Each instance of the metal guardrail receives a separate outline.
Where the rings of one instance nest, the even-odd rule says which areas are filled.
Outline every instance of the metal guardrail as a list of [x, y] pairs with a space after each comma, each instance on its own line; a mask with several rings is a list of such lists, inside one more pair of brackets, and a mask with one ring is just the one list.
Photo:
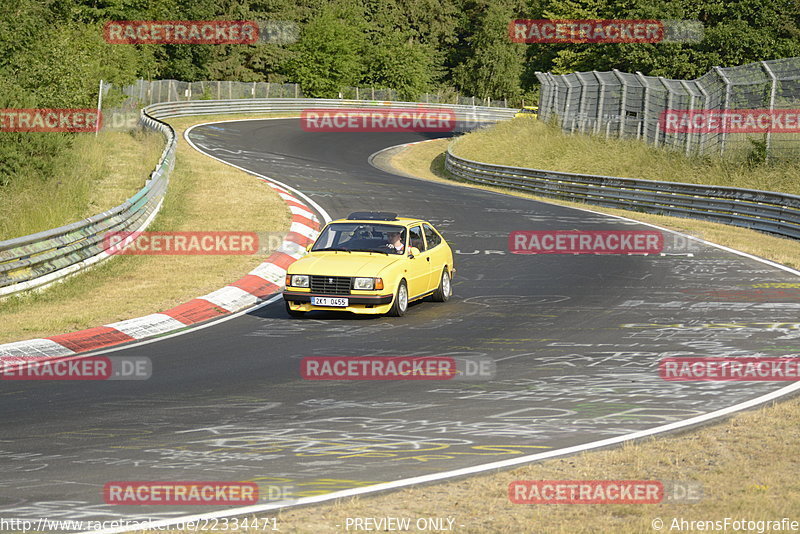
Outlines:
[[297, 113], [307, 109], [364, 108], [387, 109], [397, 108], [430, 109], [443, 109], [452, 110], [460, 124], [458, 129], [466, 130], [473, 126], [472, 122], [478, 123], [499, 121], [513, 118], [518, 110], [513, 108], [503, 108], [448, 104], [383, 101], [332, 99], [306, 99], [283, 98], [277, 99], [204, 100], [160, 103], [148, 106], [144, 109], [153, 118], [164, 118], [191, 115], [240, 113]]
[[502, 187], [551, 198], [585, 202], [603, 206], [633, 210], [656, 214], [695, 218], [753, 229], [800, 240], [800, 196], [765, 191], [693, 184], [567, 173], [482, 163], [457, 156], [448, 148], [445, 163], [446, 169], [455, 176], [466, 181]]
[[104, 248], [103, 237], [107, 232], [144, 230], [160, 209], [166, 191], [170, 172], [174, 165], [176, 144], [175, 133], [170, 126], [142, 115], [140, 123], [144, 128], [160, 132], [165, 136], [167, 143], [158, 163], [142, 189], [123, 203], [107, 211], [80, 221], [53, 229], [0, 242], [0, 296], [5, 296], [48, 284], [109, 257]]
[[94, 216], [68, 225], [34, 234], [0, 242], [0, 296], [5, 296], [48, 284], [110, 257], [104, 250], [103, 237], [107, 232], [144, 230], [155, 217], [162, 203], [167, 187], [170, 172], [174, 166], [177, 141], [173, 128], [158, 119], [181, 116], [238, 113], [298, 113], [304, 109], [323, 108], [390, 108], [449, 109], [454, 111], [462, 129], [470, 129], [482, 123], [512, 118], [517, 110], [513, 109], [459, 105], [349, 100], [295, 99], [280, 99], [205, 100], [161, 103], [146, 107], [141, 113], [140, 124], [147, 129], [158, 131], [165, 135], [167, 142], [158, 164], [143, 188], [135, 195], [117, 207]]

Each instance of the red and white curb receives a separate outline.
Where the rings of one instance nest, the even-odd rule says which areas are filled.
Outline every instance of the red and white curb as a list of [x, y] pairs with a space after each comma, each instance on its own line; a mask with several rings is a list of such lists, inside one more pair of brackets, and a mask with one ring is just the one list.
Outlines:
[[174, 332], [199, 323], [244, 310], [262, 302], [282, 289], [287, 267], [306, 253], [305, 247], [314, 241], [320, 228], [320, 221], [310, 208], [287, 188], [264, 177], [258, 176], [286, 202], [292, 215], [289, 231], [280, 247], [252, 271], [234, 283], [165, 311], [70, 333], [4, 344], [0, 344], [0, 362], [9, 363], [50, 358], [60, 358]]

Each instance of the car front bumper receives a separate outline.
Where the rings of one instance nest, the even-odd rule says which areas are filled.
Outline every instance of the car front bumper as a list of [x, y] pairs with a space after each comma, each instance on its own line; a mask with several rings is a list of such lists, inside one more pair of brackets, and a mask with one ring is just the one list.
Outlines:
[[[354, 313], [369, 314], [382, 314], [387, 313], [394, 298], [394, 294], [380, 295], [355, 295], [351, 294], [345, 295], [336, 295], [306, 292], [284, 291], [283, 297], [293, 311], [313, 311], [317, 310], [336, 311], [345, 311]], [[324, 306], [311, 305], [311, 297], [348, 298], [348, 307]]]

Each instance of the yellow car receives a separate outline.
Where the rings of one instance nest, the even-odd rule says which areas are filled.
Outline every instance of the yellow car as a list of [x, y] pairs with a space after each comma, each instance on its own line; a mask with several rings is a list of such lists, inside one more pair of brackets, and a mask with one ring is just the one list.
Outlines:
[[334, 310], [365, 314], [401, 316], [405, 314], [409, 303], [431, 295], [433, 301], [446, 302], [452, 294], [452, 279], [454, 271], [452, 250], [442, 236], [430, 223], [419, 219], [399, 217], [395, 213], [375, 212], [355, 212], [347, 218], [333, 221], [324, 228], [313, 245], [308, 246], [308, 254], [288, 267], [283, 295], [287, 312], [293, 317], [301, 317], [305, 312], [317, 310]]
[[515, 114], [515, 118], [524, 117], [535, 119], [539, 118], [538, 117], [538, 106], [524, 106]]

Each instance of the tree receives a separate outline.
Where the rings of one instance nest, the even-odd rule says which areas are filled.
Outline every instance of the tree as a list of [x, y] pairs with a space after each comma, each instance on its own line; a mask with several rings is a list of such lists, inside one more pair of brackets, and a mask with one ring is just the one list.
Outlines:
[[344, 18], [343, 10], [335, 6], [327, 6], [302, 29], [300, 41], [292, 48], [294, 55], [288, 62], [286, 72], [290, 79], [300, 84], [305, 95], [312, 97], [335, 98], [344, 87], [356, 84], [361, 78], [363, 68], [362, 53], [364, 46], [363, 21]]
[[453, 78], [464, 91], [480, 98], [488, 98], [515, 97], [522, 93], [521, 76], [523, 72], [525, 55], [525, 45], [512, 42], [507, 31], [509, 21], [514, 19], [519, 7], [514, 3], [502, 0], [494, 2], [480, 1], [472, 6], [471, 12], [475, 14], [475, 26], [471, 33], [465, 40], [468, 45], [469, 53], [465, 59], [453, 69]]

